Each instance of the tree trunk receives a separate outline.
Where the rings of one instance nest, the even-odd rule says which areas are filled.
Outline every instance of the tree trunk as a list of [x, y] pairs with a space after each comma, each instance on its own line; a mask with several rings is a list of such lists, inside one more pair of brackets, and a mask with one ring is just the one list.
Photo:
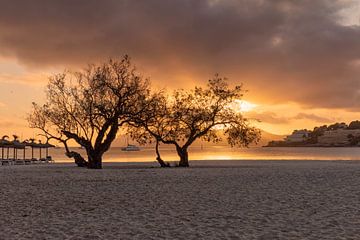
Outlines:
[[188, 154], [187, 148], [185, 148], [177, 147], [177, 152], [180, 158], [179, 165], [177, 166], [182, 167], [189, 167]]
[[159, 163], [161, 167], [170, 167], [170, 164], [162, 160], [160, 155], [159, 146], [159, 142], [157, 139], [156, 144], [156, 153], [157, 157], [156, 159]]
[[78, 153], [73, 151], [67, 151], [66, 154], [69, 158], [74, 158], [75, 162], [76, 163], [78, 167], [86, 167], [88, 166], [88, 162]]
[[90, 169], [102, 169], [102, 154], [100, 154], [96, 152], [94, 153], [92, 153], [88, 154], [88, 166], [86, 166]]

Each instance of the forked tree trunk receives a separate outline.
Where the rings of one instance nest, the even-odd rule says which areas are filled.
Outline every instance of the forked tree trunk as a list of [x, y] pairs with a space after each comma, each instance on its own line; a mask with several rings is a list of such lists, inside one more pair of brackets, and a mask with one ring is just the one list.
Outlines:
[[88, 166], [88, 162], [78, 153], [73, 151], [68, 151], [67, 153], [66, 151], [66, 156], [70, 157], [68, 158], [73, 158], [75, 160], [75, 164], [79, 167], [86, 167]]
[[162, 160], [160, 155], [159, 146], [159, 141], [156, 141], [156, 153], [157, 157], [156, 159], [159, 163], [161, 167], [170, 167], [170, 164]]
[[69, 158], [73, 158], [75, 160], [75, 164], [79, 167], [87, 167], [88, 163], [79, 153], [74, 151], [70, 151], [70, 150], [67, 144], [67, 140], [61, 140], [65, 148], [65, 155]]
[[177, 152], [180, 158], [179, 165], [177, 166], [182, 167], [189, 167], [188, 153], [187, 148], [185, 148], [177, 147]]

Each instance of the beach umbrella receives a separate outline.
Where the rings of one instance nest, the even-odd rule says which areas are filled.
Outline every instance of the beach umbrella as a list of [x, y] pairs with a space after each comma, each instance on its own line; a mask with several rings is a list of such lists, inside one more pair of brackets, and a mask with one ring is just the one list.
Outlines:
[[30, 139], [31, 142], [26, 143], [27, 146], [31, 147], [31, 158], [34, 159], [34, 149], [39, 148], [40, 148], [39, 144], [35, 142], [35, 141], [34, 139]]
[[9, 151], [9, 145], [12, 145], [9, 143], [11, 142], [5, 139], [10, 138], [6, 135], [5, 135], [1, 138], [0, 143], [0, 144], [2, 151], [1, 149], [2, 155], [2, 159], [4, 159], [4, 148], [7, 148], [7, 157], [8, 159]]
[[[26, 153], [26, 144], [23, 143], [18, 141], [17, 143], [16, 141], [14, 145], [17, 150], [23, 150], [23, 158], [25, 161]], [[16, 157], [18, 156], [16, 153]]]
[[13, 140], [11, 143], [11, 145], [14, 150], [14, 158], [17, 159], [18, 159], [18, 150], [20, 149], [24, 151], [24, 159], [25, 157], [25, 150], [26, 144], [22, 143], [17, 140]]
[[39, 152], [40, 158], [39, 159], [43, 158], [42, 157], [42, 143], [40, 139], [39, 142], [37, 146], [39, 148]]
[[1, 155], [1, 159], [4, 159], [4, 148], [7, 144], [8, 141], [1, 139], [0, 141]]
[[31, 157], [33, 160], [34, 156], [34, 149], [38, 148], [39, 149], [40, 159], [42, 158], [42, 149], [45, 148], [46, 150], [46, 158], [48, 155], [48, 149], [54, 147], [56, 147], [55, 146], [47, 142], [48, 143], [42, 143], [40, 139], [38, 143], [35, 142], [35, 139], [29, 139], [29, 141], [22, 142], [25, 144], [25, 145], [31, 147]]
[[46, 152], [46, 157], [48, 157], [48, 149], [54, 147], [55, 147], [55, 146], [47, 142], [43, 144], [42, 144], [40, 140], [40, 144], [39, 142], [38, 146], [40, 149], [40, 156], [41, 154], [41, 149], [44, 148], [45, 148]]
[[35, 139], [34, 138], [30, 138], [30, 139], [23, 142], [25, 145], [31, 147], [31, 159], [34, 159], [34, 148], [38, 147], [37, 146], [37, 143], [35, 143]]
[[0, 147], [2, 150], [1, 149], [2, 154], [1, 155], [1, 159], [5, 159], [3, 158], [4, 152], [4, 144], [2, 138], [0, 141]]
[[13, 141], [9, 142], [12, 144], [10, 145], [13, 149], [13, 157], [14, 159], [18, 159], [18, 150], [20, 149], [24, 151], [24, 158], [25, 156], [25, 150], [26, 144], [22, 143], [17, 139], [20, 138], [16, 135], [13, 135]]
[[17, 153], [17, 150], [15, 146], [15, 142], [17, 141], [18, 137], [17, 135], [13, 135], [13, 142], [12, 140], [11, 145], [13, 148], [13, 158], [16, 159], [17, 159], [17, 155], [16, 157]]
[[52, 148], [56, 147], [54, 146], [56, 145], [53, 145], [47, 142], [47, 143], [44, 144], [44, 146], [46, 150], [46, 157], [50, 156], [49, 155], [48, 152], [49, 154], [49, 150], [47, 149]]

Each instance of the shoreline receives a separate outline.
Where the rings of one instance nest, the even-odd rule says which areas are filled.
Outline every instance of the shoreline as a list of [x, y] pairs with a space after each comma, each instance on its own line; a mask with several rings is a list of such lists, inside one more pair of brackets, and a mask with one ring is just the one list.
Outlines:
[[[221, 160], [217, 159], [211, 160], [206, 159], [204, 160], [201, 159], [197, 160], [190, 160], [190, 169], [192, 166], [209, 165], [222, 165], [220, 164], [229, 165], [236, 165], [240, 163], [275, 163], [288, 162], [288, 163], [292, 162], [296, 163], [297, 162], [360, 162], [360, 156], [359, 159], [227, 159]], [[156, 160], [142, 161], [105, 161], [101, 162], [103, 166], [121, 165], [148, 165], [154, 167], [161, 167]], [[18, 167], [22, 166], [26, 167], [33, 166], [40, 166], [63, 165], [72, 165], [76, 166], [75, 162], [69, 161], [56, 161], [52, 163], [18, 164], [13, 164], [7, 165], [9, 164], [0, 165], [0, 167]], [[170, 163], [172, 168], [180, 168], [174, 165], [179, 162], [177, 161], [169, 160], [171, 161], [165, 161]]]
[[[297, 162], [307, 161], [309, 162], [313, 161], [315, 162], [320, 161], [318, 162], [323, 162], [330, 161], [328, 162], [337, 161], [360, 161], [360, 156], [359, 159], [226, 159], [220, 160], [222, 159], [216, 159], [212, 160], [206, 159], [205, 160], [199, 159], [189, 160], [190, 166], [191, 167], [193, 163], [207, 163], [207, 164], [219, 162], [219, 163], [224, 162], [222, 163], [250, 162], [262, 162], [260, 161], [269, 162], [284, 162], [282, 161]], [[155, 161], [157, 160], [139, 161], [106, 161], [106, 160], [101, 163], [106, 165], [115, 164], [151, 164], [160, 165]], [[74, 162], [68, 161], [55, 161], [53, 164], [71, 164]], [[172, 160], [166, 161], [166, 160], [164, 161], [169, 162], [173, 164], [179, 162], [177, 161]]]

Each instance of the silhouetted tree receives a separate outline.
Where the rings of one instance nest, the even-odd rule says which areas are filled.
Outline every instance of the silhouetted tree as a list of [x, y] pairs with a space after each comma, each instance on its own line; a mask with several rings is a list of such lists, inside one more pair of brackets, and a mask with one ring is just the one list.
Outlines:
[[348, 129], [360, 129], [360, 121], [356, 120], [357, 121], [353, 121], [349, 124]]
[[340, 129], [346, 129], [348, 127], [345, 123], [341, 122], [343, 123], [335, 123], [331, 125], [328, 126], [328, 130], [332, 131]]
[[328, 129], [327, 125], [325, 125], [318, 127], [314, 127], [313, 131], [311, 131], [308, 135], [307, 141], [306, 142], [311, 144], [315, 144], [318, 143], [318, 138], [323, 135], [324, 135], [324, 132], [328, 130]]
[[[120, 61], [115, 61], [111, 60], [101, 65], [91, 65], [82, 71], [73, 73], [66, 72], [51, 77], [46, 90], [47, 97], [45, 105], [39, 105], [33, 102], [33, 109], [28, 118], [31, 127], [40, 129], [45, 137], [57, 140], [63, 144], [66, 151], [66, 155], [70, 158], [74, 158], [78, 166], [86, 166], [89, 168], [102, 168], [102, 156], [110, 147], [117, 134], [118, 130], [127, 123], [135, 116], [143, 111], [143, 107], [144, 100], [149, 93], [148, 86], [148, 82], [135, 72], [128, 56], [126, 56]], [[87, 160], [78, 152], [69, 150], [68, 141], [74, 141], [85, 149], [87, 154]]]
[[[167, 96], [161, 93], [156, 93], [149, 101], [147, 112], [138, 116], [137, 120], [133, 126], [131, 133], [132, 137], [140, 143], [147, 143], [152, 142], [154, 138], [158, 149], [158, 143], [174, 145], [180, 160], [178, 165], [181, 167], [189, 167], [188, 154], [188, 147], [198, 139], [202, 139], [208, 141], [217, 142], [221, 140], [219, 133], [220, 129], [224, 132], [230, 145], [247, 146], [251, 143], [259, 141], [260, 131], [250, 126], [248, 120], [242, 116], [242, 114], [232, 108], [232, 104], [243, 96], [242, 85], [230, 88], [226, 79], [220, 78], [217, 74], [214, 79], [209, 80], [207, 88], [197, 87], [193, 90], [189, 91], [179, 90], [175, 91], [173, 95]], [[161, 158], [157, 149], [157, 159], [162, 167], [165, 163]]]

